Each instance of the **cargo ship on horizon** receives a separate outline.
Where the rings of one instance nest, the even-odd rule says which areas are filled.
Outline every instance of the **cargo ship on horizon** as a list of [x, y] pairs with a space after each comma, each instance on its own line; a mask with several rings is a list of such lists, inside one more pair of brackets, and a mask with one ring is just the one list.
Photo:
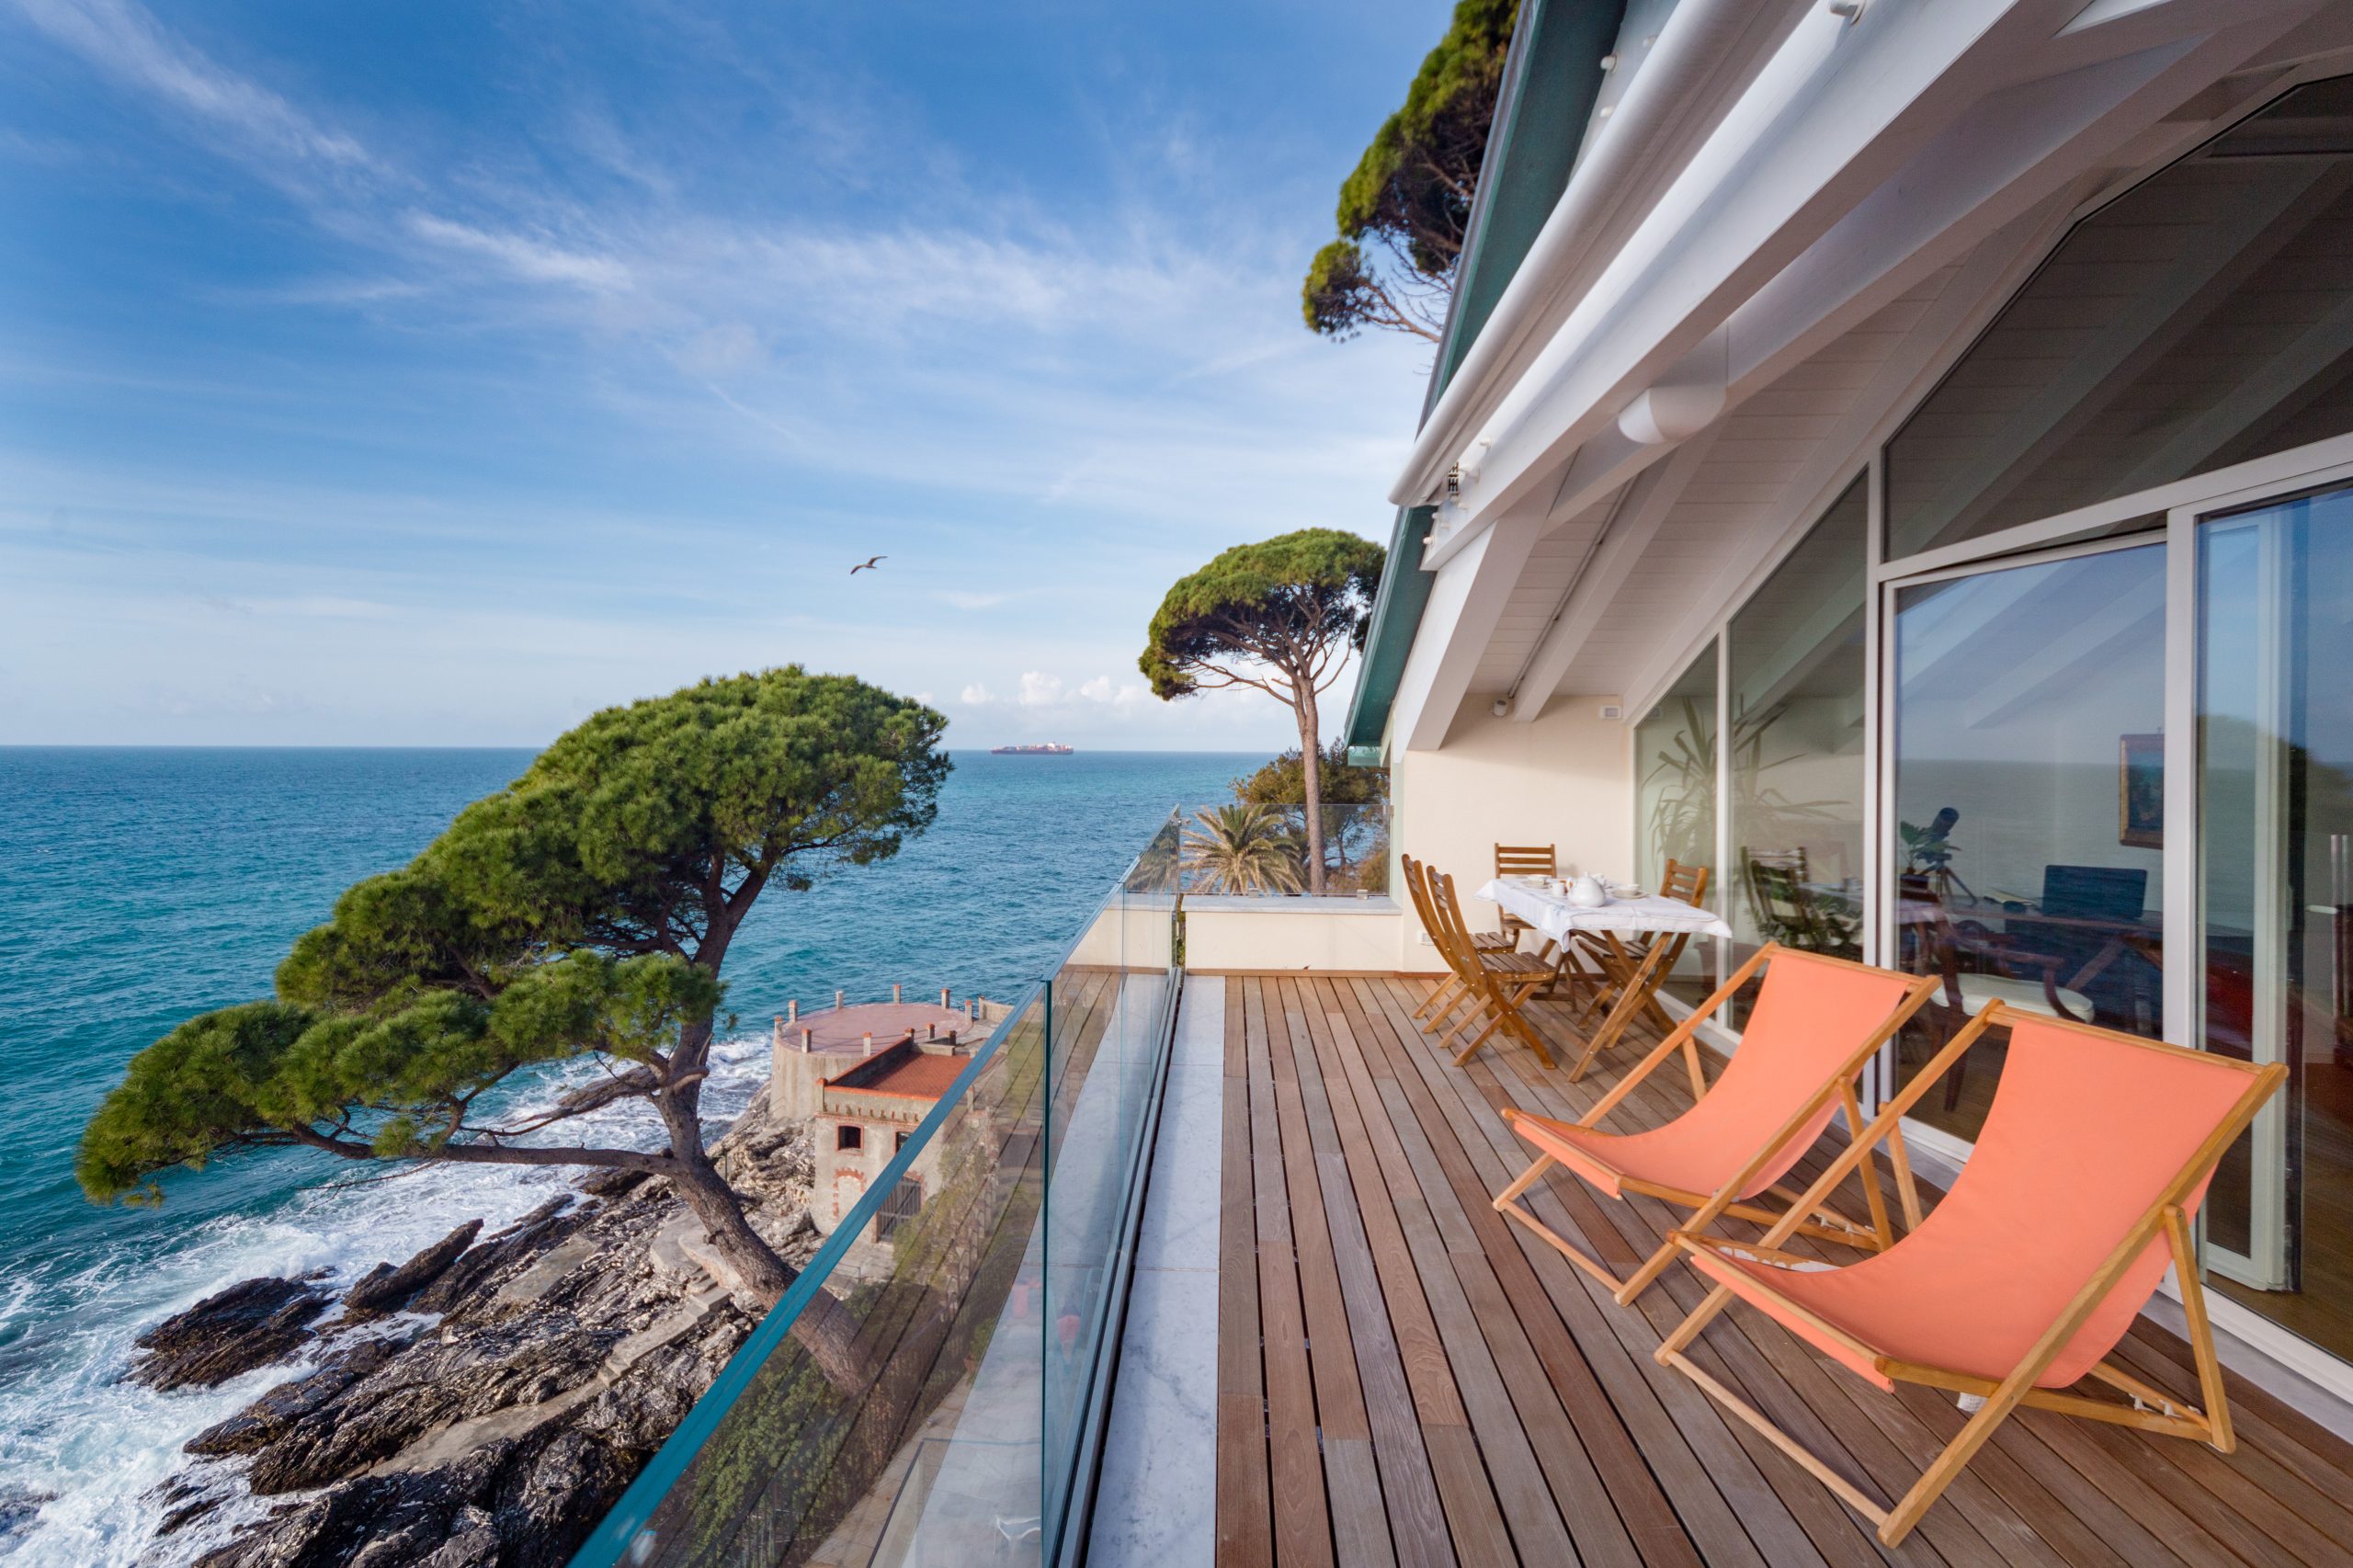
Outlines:
[[1074, 748], [1069, 745], [1054, 743], [1002, 745], [992, 748], [991, 755], [1034, 756], [1065, 756], [1074, 754]]

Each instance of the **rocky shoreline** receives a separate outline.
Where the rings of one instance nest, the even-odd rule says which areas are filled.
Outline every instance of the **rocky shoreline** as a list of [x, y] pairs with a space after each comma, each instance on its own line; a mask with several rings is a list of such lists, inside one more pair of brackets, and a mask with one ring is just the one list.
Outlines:
[[[185, 1446], [193, 1462], [153, 1494], [158, 1547], [244, 1496], [283, 1501], [199, 1559], [199, 1568], [554, 1568], [569, 1557], [748, 1335], [760, 1308], [736, 1293], [664, 1179], [608, 1170], [487, 1237], [476, 1220], [401, 1264], [388, 1260], [338, 1295], [318, 1278], [247, 1279], [143, 1332], [129, 1376], [159, 1390], [214, 1386], [260, 1367], [289, 1364], [292, 1376]], [[773, 1118], [764, 1093], [712, 1151], [760, 1230], [797, 1267], [815, 1250], [807, 1124]]]

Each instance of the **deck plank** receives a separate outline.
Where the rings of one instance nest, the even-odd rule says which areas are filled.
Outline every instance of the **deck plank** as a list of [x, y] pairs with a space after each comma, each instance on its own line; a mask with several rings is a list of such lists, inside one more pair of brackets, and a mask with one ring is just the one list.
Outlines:
[[1265, 1364], [1276, 1561], [1314, 1568], [1335, 1563], [1333, 1540], [1303, 1306], [1301, 1295], [1262, 994], [1256, 983], [1245, 982], [1244, 993], [1256, 1238], [1256, 1266]]
[[[1411, 1076], [1428, 1108], [1428, 1124], [1455, 1158], [1445, 1162], [1461, 1199], [1464, 1222], [1497, 1246], [1510, 1248], [1523, 1276], [1552, 1303], [1560, 1329], [1576, 1344], [1608, 1407], [1664, 1488], [1682, 1501], [1627, 1521], [1651, 1561], [1821, 1562], [1801, 1532], [1783, 1529], [1778, 1505], [1733, 1438], [1712, 1416], [1699, 1390], [1647, 1360], [1648, 1342], [1640, 1359], [1631, 1354], [1609, 1318], [1620, 1309], [1599, 1303], [1597, 1284], [1494, 1210], [1488, 1199], [1524, 1167], [1525, 1156], [1473, 1080], [1439, 1053], [1424, 1050], [1393, 991], [1386, 1007], [1389, 1044], [1403, 1076]], [[1696, 1425], [1688, 1426], [1671, 1417], [1658, 1394], [1683, 1403]], [[1704, 1454], [1683, 1440], [1689, 1429], [1718, 1438]], [[1639, 1258], [1630, 1253], [1616, 1261], [1629, 1267]], [[1514, 1145], [1507, 1155], [1497, 1145], [1504, 1140]], [[1769, 1544], [1752, 1544], [1759, 1530]]]
[[1216, 1556], [1221, 1568], [1266, 1568], [1274, 1562], [1265, 1390], [1257, 1282], [1254, 1180], [1244, 1012], [1238, 987], [1229, 987], [1225, 1023], [1221, 1186], [1216, 1444]]
[[[2242, 1448], [2228, 1457], [2184, 1441], [2030, 1411], [2006, 1425], [1900, 1550], [1881, 1549], [1865, 1522], [1649, 1352], [1705, 1292], [1678, 1267], [1630, 1308], [1488, 1203], [1529, 1157], [1500, 1113], [1512, 1105], [1574, 1119], [1640, 1057], [1637, 1044], [1576, 1085], [1508, 1046], [1457, 1069], [1409, 1017], [1427, 984], [1399, 978], [1287, 974], [1229, 980], [1219, 1309], [1218, 1558], [1222, 1564], [1465, 1564], [1916, 1565], [2132, 1564], [2353, 1563], [2353, 1449], [2267, 1392], [2229, 1379]], [[1889, 1398], [1758, 1314], [1735, 1311], [1711, 1324], [1694, 1358], [1871, 1493], [1896, 1496], [1962, 1421], [1948, 1396], [1913, 1388]], [[1528, 1198], [1545, 1222], [1620, 1271], [1637, 1263], [1680, 1211], [1645, 1198], [1618, 1203], [1556, 1174]], [[2187, 1346], [2145, 1318], [2119, 1350], [2121, 1362], [2160, 1387], [2195, 1396]], [[1688, 1106], [1682, 1074], [1662, 1072], [1624, 1102], [1613, 1124], [1655, 1127]], [[1563, 1009], [1540, 1002], [1529, 1009], [1558, 1053], [1574, 1045]], [[1836, 1150], [1812, 1152], [1791, 1177], [1802, 1184]], [[1859, 1215], [1858, 1186], [1840, 1196]]]
[[[1392, 1568], [1396, 1561], [1384, 1506], [1381, 1471], [1371, 1443], [1372, 1430], [1358, 1364], [1354, 1327], [1344, 1293], [1302, 1090], [1294, 1025], [1282, 986], [1272, 981], [1259, 983], [1275, 1096], [1289, 1210], [1305, 1318], [1337, 1562], [1341, 1568]], [[1401, 1475], [1397, 1481], [1401, 1494], [1410, 1492], [1412, 1482]]]
[[[1455, 1562], [1438, 1490], [1424, 1445], [1387, 1293], [1382, 1287], [1331, 1094], [1324, 1082], [1311, 993], [1288, 981], [1283, 983], [1285, 1018], [1336, 1264], [1379, 1466], [1379, 1493], [1372, 1504], [1388, 1517], [1395, 1559], [1412, 1568], [1452, 1568]], [[1396, 1309], [1408, 1313], [1420, 1301], [1417, 1290], [1400, 1290]]]

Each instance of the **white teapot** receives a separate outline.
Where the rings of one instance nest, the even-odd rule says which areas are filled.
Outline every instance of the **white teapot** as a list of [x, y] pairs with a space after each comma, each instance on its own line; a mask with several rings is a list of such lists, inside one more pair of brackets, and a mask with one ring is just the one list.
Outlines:
[[1582, 908], [1597, 908], [1606, 905], [1609, 901], [1608, 895], [1600, 880], [1594, 875], [1586, 874], [1574, 879], [1568, 885], [1566, 900], [1572, 906]]

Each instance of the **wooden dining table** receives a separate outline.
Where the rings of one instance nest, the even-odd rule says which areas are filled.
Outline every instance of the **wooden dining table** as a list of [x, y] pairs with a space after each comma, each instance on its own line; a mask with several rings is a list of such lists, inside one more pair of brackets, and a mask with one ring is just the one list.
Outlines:
[[[1653, 1000], [1682, 943], [1675, 937], [1732, 936], [1730, 926], [1706, 908], [1658, 895], [1613, 896], [1598, 906], [1572, 903], [1556, 878], [1511, 876], [1494, 879], [1473, 895], [1509, 913], [1560, 947], [1563, 967], [1570, 962], [1571, 937], [1581, 931], [1599, 937], [1611, 958], [1609, 980], [1618, 989], [1611, 1006], [1570, 1071], [1571, 1081], [1580, 1079]], [[1651, 938], [1639, 957], [1624, 945], [1627, 936]]]

